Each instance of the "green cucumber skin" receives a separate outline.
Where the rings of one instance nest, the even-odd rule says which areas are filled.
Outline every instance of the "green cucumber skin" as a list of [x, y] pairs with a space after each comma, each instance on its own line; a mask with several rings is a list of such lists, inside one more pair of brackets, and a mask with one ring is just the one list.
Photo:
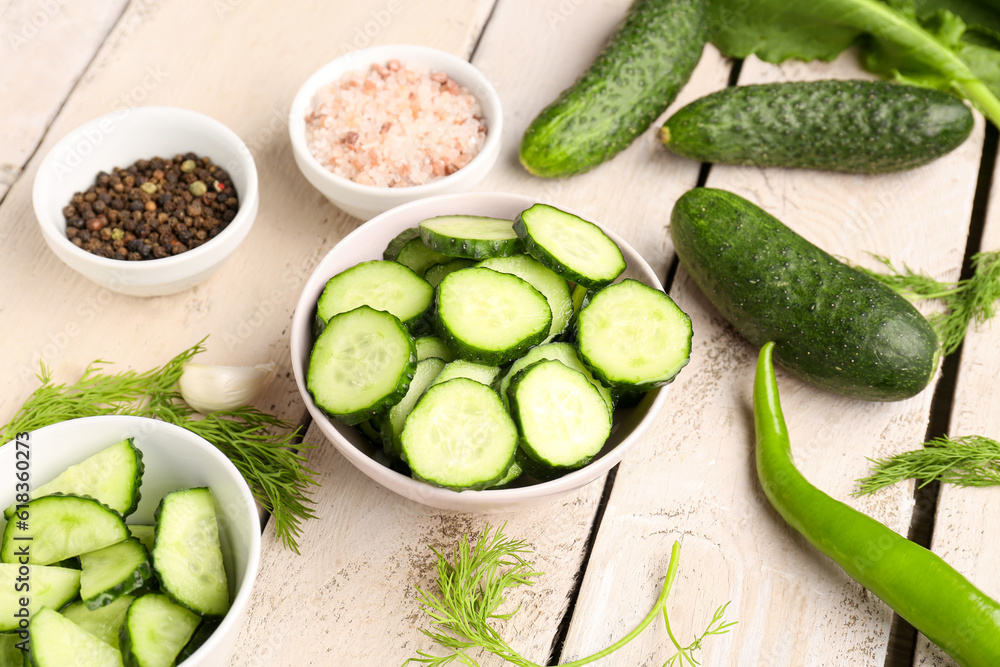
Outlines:
[[687, 82], [700, 58], [707, 39], [706, 0], [635, 0], [609, 43], [581, 77], [535, 118], [522, 137], [519, 153], [520, 162], [532, 174], [543, 177], [562, 177], [586, 171], [604, 162], [625, 148], [662, 114]]
[[690, 103], [671, 116], [660, 130], [660, 140], [674, 153], [703, 162], [812, 169], [866, 174], [898, 171], [922, 166], [953, 150], [964, 142], [973, 128], [973, 114], [958, 97], [946, 92], [882, 81], [815, 81], [748, 85], [727, 88]]
[[705, 295], [736, 330], [755, 346], [774, 340], [774, 359], [795, 375], [821, 388], [856, 398], [875, 401], [901, 400], [916, 395], [928, 385], [936, 369], [938, 342], [927, 320], [906, 300], [882, 284], [832, 257], [750, 202], [730, 192], [699, 187], [682, 195], [672, 211], [670, 233], [680, 262]]

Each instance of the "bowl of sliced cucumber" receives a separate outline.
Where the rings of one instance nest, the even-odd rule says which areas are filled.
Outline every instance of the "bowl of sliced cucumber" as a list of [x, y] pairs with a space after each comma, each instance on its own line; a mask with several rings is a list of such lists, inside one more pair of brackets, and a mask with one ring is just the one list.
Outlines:
[[666, 400], [666, 387], [688, 362], [691, 345], [691, 320], [666, 294], [651, 267], [625, 241], [601, 225], [564, 208], [518, 194], [472, 193], [434, 197], [399, 206], [368, 221], [340, 241], [319, 263], [302, 291], [293, 317], [290, 346], [295, 380], [312, 418], [332, 444], [365, 475], [410, 500], [445, 510], [491, 512], [541, 503], [599, 479], [638, 443]]
[[69, 665], [83, 655], [93, 656], [93, 664], [175, 664], [187, 667], [228, 664], [247, 609], [259, 565], [261, 521], [248, 485], [230, 461], [210, 443], [183, 428], [156, 420], [130, 416], [97, 416], [66, 421], [21, 434], [0, 448], [0, 467], [8, 476], [0, 484], [0, 502], [4, 509], [0, 564], [0, 630], [3, 634], [2, 657], [17, 665], [29, 653], [33, 665]]

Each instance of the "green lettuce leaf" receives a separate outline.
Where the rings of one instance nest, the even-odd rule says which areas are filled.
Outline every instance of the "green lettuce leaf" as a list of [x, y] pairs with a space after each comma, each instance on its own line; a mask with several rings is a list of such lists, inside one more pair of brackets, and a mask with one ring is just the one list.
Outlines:
[[804, 60], [831, 60], [849, 46], [860, 44], [863, 66], [876, 73], [904, 82], [950, 90], [969, 100], [996, 125], [1000, 124], [1000, 51], [990, 47], [989, 24], [981, 17], [983, 29], [972, 34], [959, 14], [961, 0], [922, 0], [937, 4], [917, 7], [913, 0], [809, 0], [803, 3], [784, 0], [709, 0], [711, 40], [727, 56], [741, 58], [754, 54], [763, 60], [775, 63], [794, 58]]

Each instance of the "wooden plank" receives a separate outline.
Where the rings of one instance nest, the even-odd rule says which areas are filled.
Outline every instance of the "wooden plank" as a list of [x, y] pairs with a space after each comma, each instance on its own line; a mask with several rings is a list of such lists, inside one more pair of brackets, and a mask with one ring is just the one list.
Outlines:
[[[250, 617], [241, 634], [233, 664], [308, 664], [335, 658], [344, 664], [398, 664], [419, 649], [435, 650], [418, 630], [429, 626], [415, 604], [413, 585], [429, 586], [431, 562], [426, 545], [450, 549], [462, 532], [478, 532], [486, 521], [507, 523], [507, 535], [528, 540], [537, 554], [536, 566], [546, 574], [536, 586], [512, 594], [511, 607], [523, 605], [515, 620], [504, 626], [516, 648], [531, 660], [545, 663], [580, 568], [604, 479], [538, 510], [486, 517], [437, 512], [391, 496], [345, 464], [326, 447], [314, 462], [326, 479], [317, 500], [324, 519], [309, 525], [302, 559], [269, 547], [264, 552], [261, 578], [254, 593]], [[517, 163], [516, 153], [521, 134], [533, 115], [584, 69], [599, 49], [630, 1], [582, 4], [564, 21], [546, 20], [566, 3], [505, 0], [496, 7], [473, 59], [496, 86], [504, 105], [506, 130], [499, 164], [479, 189], [527, 193], [585, 211], [627, 236], [664, 273], [668, 260], [664, 239], [647, 226], [650, 204], [629, 194], [635, 186], [654, 193], [652, 205], [695, 184], [699, 165], [685, 162], [663, 170], [663, 156], [650, 133], [610, 164], [582, 177], [548, 182], [527, 175]], [[714, 52], [707, 53], [700, 83], [706, 90], [724, 86], [729, 66]], [[307, 635], [307, 627], [338, 627], [318, 637]], [[541, 72], [533, 65], [539, 61], [552, 64]], [[265, 544], [274, 539], [270, 529], [265, 532]], [[308, 438], [323, 439], [314, 428]]]
[[0, 203], [7, 191], [19, 177], [24, 166], [43, 138], [50, 124], [121, 13], [128, 0], [82, 0], [71, 2], [43, 2], [39, 0], [11, 0], [0, 4], [0, 59], [3, 63], [0, 73], [0, 119]]
[[[717, 605], [732, 600], [726, 619], [740, 621], [729, 634], [708, 641], [703, 657], [704, 664], [883, 665], [886, 654], [892, 612], [793, 532], [770, 507], [758, 487], [754, 465], [750, 393], [756, 351], [722, 320], [681, 268], [670, 293], [693, 318], [695, 335], [691, 364], [670, 387], [670, 404], [641, 449], [620, 465], [567, 638], [563, 661], [589, 654], [624, 635], [654, 602], [674, 540], [683, 544], [680, 572], [668, 607], [674, 634], [686, 643], [703, 629]], [[829, 252], [869, 264], [868, 250], [943, 275], [958, 275], [971, 209], [983, 132], [980, 118], [973, 137], [957, 151], [930, 166], [901, 174], [867, 177], [773, 169], [712, 168], [707, 185], [732, 190], [754, 201]], [[905, 534], [910, 522], [913, 489], [902, 485], [871, 497], [851, 498], [855, 480], [867, 472], [867, 459], [911, 448], [926, 432], [932, 389], [900, 403], [872, 403], [830, 395], [778, 372], [795, 457], [803, 473], [820, 488]], [[790, 63], [779, 68], [748, 59], [739, 78], [743, 83], [765, 80], [860, 76], [853, 59], [847, 56], [829, 65]], [[663, 625], [640, 636], [615, 658], [619, 664], [658, 664], [672, 653]]]
[[[986, 593], [1000, 601], [1000, 573], [996, 566], [995, 554], [1000, 542], [1000, 525], [997, 521], [997, 509], [1000, 505], [1000, 487], [978, 488], [962, 488], [942, 484], [938, 499], [931, 548]], [[992, 322], [971, 329], [964, 340], [951, 414], [950, 435], [956, 436], [977, 434], [1000, 440], [1000, 417], [997, 413], [996, 379], [1000, 374], [1000, 326]], [[981, 248], [985, 251], [1000, 251], [1000, 173], [995, 171]], [[954, 667], [957, 663], [928, 641], [923, 635], [919, 635], [914, 664], [921, 667]]]

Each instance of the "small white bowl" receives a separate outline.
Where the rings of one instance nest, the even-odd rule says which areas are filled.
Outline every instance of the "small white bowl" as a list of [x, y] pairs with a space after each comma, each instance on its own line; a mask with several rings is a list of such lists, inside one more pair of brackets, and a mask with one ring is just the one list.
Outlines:
[[142, 452], [145, 469], [141, 485], [141, 498], [137, 511], [126, 519], [127, 523], [152, 524], [156, 507], [167, 492], [183, 488], [206, 486], [212, 490], [217, 505], [220, 537], [229, 582], [232, 604], [227, 614], [204, 644], [182, 663], [183, 667], [211, 667], [228, 664], [249, 605], [251, 590], [259, 570], [261, 537], [259, 514], [249, 487], [233, 464], [213, 445], [186, 429], [157, 420], [131, 416], [98, 416], [65, 421], [30, 432], [24, 446], [12, 441], [0, 447], [0, 470], [6, 471], [10, 478], [9, 483], [0, 484], [0, 508], [14, 503], [15, 471], [28, 470], [32, 487], [45, 483], [67, 468], [127, 437], [134, 437], [135, 446]]
[[[105, 288], [131, 296], [155, 296], [176, 293], [190, 288], [207, 279], [231, 254], [247, 235], [256, 217], [259, 202], [257, 170], [249, 149], [235, 133], [217, 120], [187, 109], [154, 106], [122, 109], [94, 119], [70, 132], [53, 147], [40, 164], [33, 186], [33, 207], [44, 239], [56, 255], [71, 268]], [[219, 235], [200, 246], [170, 257], [136, 261], [121, 260], [97, 256], [72, 244], [66, 236], [63, 210], [73, 195], [90, 187], [101, 170], [110, 173], [114, 167], [126, 168], [138, 160], [156, 156], [167, 158], [188, 152], [208, 157], [228, 172], [236, 189], [240, 204], [237, 215]]]
[[[289, 132], [295, 160], [304, 177], [334, 204], [354, 217], [365, 219], [405, 203], [430, 196], [468, 191], [483, 179], [493, 166], [499, 154], [503, 117], [499, 96], [487, 78], [469, 62], [449, 53], [428, 47], [415, 45], [383, 45], [350, 52], [324, 65], [309, 77], [296, 94], [291, 105], [289, 119]], [[444, 71], [458, 83], [471, 91], [480, 100], [487, 129], [487, 138], [480, 152], [465, 166], [452, 174], [425, 184], [393, 188], [362, 185], [330, 172], [314, 158], [307, 145], [305, 137], [305, 119], [317, 91], [349, 72], [366, 70], [374, 63], [384, 64], [391, 59], [398, 59], [404, 64], [419, 65], [434, 71]]]
[[[433, 486], [398, 473], [375, 459], [376, 450], [357, 429], [332, 420], [316, 406], [305, 384], [306, 373], [313, 340], [312, 332], [316, 303], [329, 277], [362, 261], [380, 259], [387, 243], [399, 233], [430, 217], [449, 214], [465, 214], [512, 219], [539, 200], [527, 196], [497, 193], [470, 193], [435, 197], [406, 204], [376, 217], [356, 229], [339, 242], [319, 263], [305, 285], [293, 315], [290, 346], [293, 370], [299, 391], [315, 423], [341, 454], [366, 475], [391, 490], [411, 500], [440, 509], [461, 511], [494, 512], [538, 504], [579, 488], [603, 476], [636, 445], [666, 401], [668, 386], [648, 392], [637, 407], [616, 410], [616, 422], [611, 436], [601, 453], [589, 464], [554, 480], [513, 488], [457, 491]], [[634, 278], [659, 289], [663, 287], [651, 268], [631, 246], [606, 228], [606, 233], [620, 246], [628, 266], [623, 276]]]

